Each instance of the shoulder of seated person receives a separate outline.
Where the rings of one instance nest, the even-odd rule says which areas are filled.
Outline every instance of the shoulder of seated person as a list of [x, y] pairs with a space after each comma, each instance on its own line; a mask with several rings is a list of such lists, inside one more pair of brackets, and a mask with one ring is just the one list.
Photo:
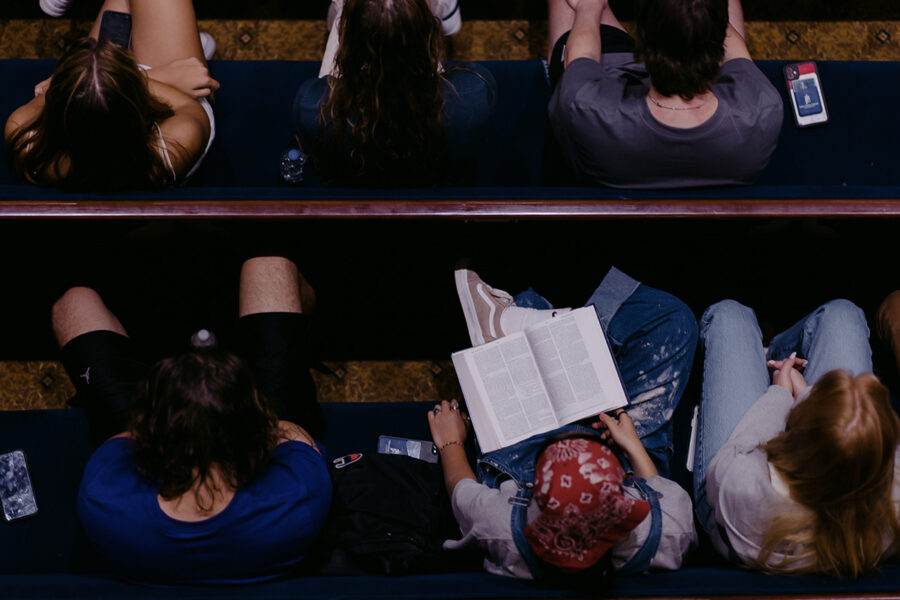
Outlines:
[[9, 117], [6, 122], [4, 136], [7, 140], [18, 130], [31, 124], [40, 114], [41, 109], [33, 100], [28, 103], [17, 108]]
[[[202, 114], [177, 114], [159, 123], [160, 130], [167, 143], [167, 149], [180, 178], [190, 169], [206, 145], [207, 138], [206, 128], [203, 122], [207, 117], [201, 106], [196, 104]], [[171, 142], [175, 142], [178, 146], [173, 148]]]
[[279, 444], [289, 441], [296, 441], [304, 443], [313, 447], [318, 452], [318, 448], [312, 437], [300, 426], [290, 421], [280, 420], [278, 423], [278, 428]]

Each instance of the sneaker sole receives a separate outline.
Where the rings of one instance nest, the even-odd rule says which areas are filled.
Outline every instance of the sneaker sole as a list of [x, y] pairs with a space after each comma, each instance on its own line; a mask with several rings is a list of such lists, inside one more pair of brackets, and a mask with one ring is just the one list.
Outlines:
[[484, 344], [485, 340], [481, 332], [481, 327], [478, 321], [474, 302], [469, 290], [467, 276], [468, 270], [458, 270], [454, 274], [457, 292], [463, 310], [470, 339], [473, 346]]

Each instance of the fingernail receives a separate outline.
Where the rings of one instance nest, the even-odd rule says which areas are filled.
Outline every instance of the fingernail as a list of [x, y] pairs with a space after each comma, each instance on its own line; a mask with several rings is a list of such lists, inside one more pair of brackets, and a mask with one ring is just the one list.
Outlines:
[[791, 359], [796, 358], [797, 355], [796, 350], [794, 353], [793, 351], [789, 357]]

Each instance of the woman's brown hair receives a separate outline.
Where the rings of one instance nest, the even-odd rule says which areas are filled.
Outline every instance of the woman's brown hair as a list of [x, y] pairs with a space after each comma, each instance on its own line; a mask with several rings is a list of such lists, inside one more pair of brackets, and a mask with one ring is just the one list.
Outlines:
[[202, 350], [168, 358], [158, 362], [138, 389], [133, 404], [130, 432], [134, 440], [134, 456], [139, 471], [160, 486], [160, 495], [165, 499], [177, 498], [199, 484], [198, 500], [211, 497], [215, 487], [215, 469], [222, 480], [233, 489], [250, 482], [263, 473], [278, 442], [278, 420], [265, 397], [258, 391], [250, 367], [237, 356], [216, 350]]
[[[890, 546], [900, 538], [900, 528], [892, 499], [895, 474], [894, 458], [900, 438], [900, 421], [890, 404], [888, 391], [872, 373], [854, 377], [844, 371], [830, 371], [812, 389], [807, 399], [795, 406], [789, 414], [784, 432], [764, 445], [770, 463], [787, 485], [791, 498], [803, 508], [774, 516], [766, 532], [758, 560], [762, 568], [773, 571], [811, 572], [856, 577], [874, 569]], [[772, 553], [786, 554], [784, 562], [772, 564]]]
[[432, 184], [440, 180], [445, 161], [446, 139], [442, 125], [443, 97], [441, 91], [440, 61], [443, 57], [443, 44], [440, 27], [426, 0], [347, 0], [339, 24], [340, 47], [336, 57], [338, 76], [329, 78], [329, 97], [320, 110], [320, 120], [323, 125], [319, 168], [327, 178], [339, 183], [376, 186]]
[[8, 159], [13, 170], [38, 185], [58, 185], [63, 188], [97, 191], [157, 188], [173, 184], [173, 176], [164, 163], [158, 148], [159, 136], [156, 124], [173, 115], [171, 108], [151, 95], [145, 76], [141, 73], [130, 52], [109, 41], [84, 38], [72, 44], [58, 64], [46, 93], [44, 108], [36, 120], [16, 131], [7, 142]]

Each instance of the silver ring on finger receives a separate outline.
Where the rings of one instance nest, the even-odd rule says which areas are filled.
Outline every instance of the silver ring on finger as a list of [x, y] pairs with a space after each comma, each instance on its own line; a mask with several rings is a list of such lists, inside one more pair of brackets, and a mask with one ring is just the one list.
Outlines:
[[441, 407], [437, 406], [435, 406], [433, 410], [433, 414], [438, 415], [441, 411]]
[[451, 411], [455, 411], [459, 409], [458, 405], [451, 405], [450, 408]]

